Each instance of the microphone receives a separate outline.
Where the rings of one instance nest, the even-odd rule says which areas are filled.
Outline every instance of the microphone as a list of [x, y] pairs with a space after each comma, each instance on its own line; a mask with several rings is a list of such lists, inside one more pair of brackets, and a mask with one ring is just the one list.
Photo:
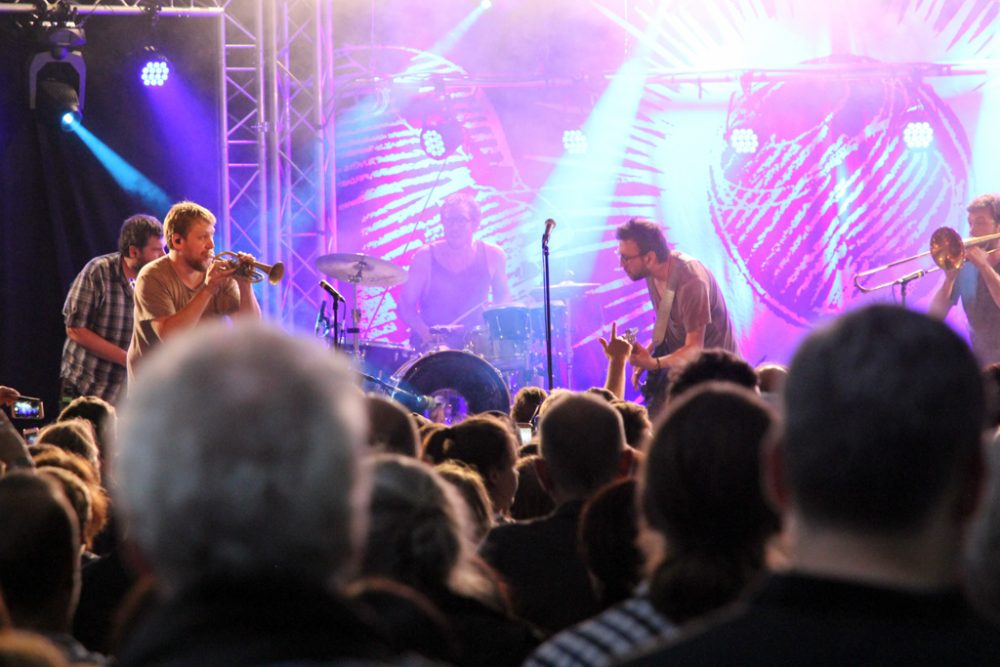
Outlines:
[[921, 270], [915, 271], [899, 278], [894, 282], [897, 284], [904, 285], [912, 281], [920, 278], [928, 272], [925, 268]]
[[334, 303], [337, 303], [338, 301], [345, 302], [347, 301], [344, 298], [329, 282], [325, 280], [321, 280], [318, 285], [324, 290], [334, 299]]
[[427, 395], [416, 395], [416, 399], [415, 403], [416, 407], [416, 412], [422, 413], [433, 409], [438, 406], [439, 400], [433, 396]]
[[542, 241], [543, 245], [547, 245], [551, 234], [556, 225], [556, 221], [550, 218], [545, 221], [545, 229]]

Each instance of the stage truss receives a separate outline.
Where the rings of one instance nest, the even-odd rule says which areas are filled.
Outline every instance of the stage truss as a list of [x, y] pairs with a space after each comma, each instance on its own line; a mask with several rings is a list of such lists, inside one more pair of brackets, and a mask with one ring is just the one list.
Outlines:
[[[259, 295], [266, 316], [289, 328], [303, 327], [314, 318], [319, 299], [315, 287], [320, 277], [313, 266], [316, 256], [335, 250], [335, 189], [333, 185], [333, 111], [324, 107], [324, 99], [332, 99], [333, 0], [167, 0], [151, 4], [148, 0], [99, 0], [91, 4], [74, 4], [81, 18], [90, 15], [133, 15], [148, 12], [153, 4], [161, 16], [203, 16], [220, 20], [222, 59], [219, 85], [223, 107], [219, 110], [225, 141], [222, 150], [222, 198], [226, 210], [220, 214], [220, 246], [255, 253], [264, 263], [285, 262], [287, 276], [277, 288], [264, 287]], [[26, 0], [0, 1], [0, 13], [36, 12], [36, 3]]]

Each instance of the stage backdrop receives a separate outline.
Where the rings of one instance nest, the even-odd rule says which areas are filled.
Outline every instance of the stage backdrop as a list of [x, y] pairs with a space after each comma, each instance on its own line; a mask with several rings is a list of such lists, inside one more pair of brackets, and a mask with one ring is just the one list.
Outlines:
[[[964, 207], [973, 193], [1000, 190], [997, 180], [998, 131], [985, 121], [986, 109], [996, 110], [997, 3], [988, 0], [845, 2], [734, 0], [654, 2], [496, 0], [491, 7], [455, 0], [421, 3], [384, 0], [370, 13], [345, 10], [338, 25], [336, 146], [339, 250], [369, 253], [406, 268], [417, 248], [440, 237], [439, 203], [453, 191], [472, 190], [484, 211], [479, 237], [504, 246], [516, 299], [530, 307], [538, 301], [540, 240], [546, 217], [558, 221], [551, 243], [552, 280], [598, 284], [585, 293], [566, 293], [570, 324], [565, 328], [574, 388], [603, 383], [603, 358], [595, 339], [613, 323], [640, 328], [648, 341], [653, 316], [643, 284], [631, 283], [619, 268], [613, 228], [635, 215], [661, 221], [672, 244], [702, 260], [721, 281], [748, 361], [787, 361], [802, 336], [817, 323], [868, 300], [900, 300], [899, 289], [862, 295], [851, 282], [857, 272], [926, 249], [932, 230], [946, 224], [967, 236]], [[400, 288], [359, 290], [365, 337], [405, 344], [409, 335], [395, 315]], [[435, 160], [421, 146], [421, 131], [452, 123], [454, 152]], [[909, 285], [908, 305], [923, 309], [938, 280], [929, 277]]]

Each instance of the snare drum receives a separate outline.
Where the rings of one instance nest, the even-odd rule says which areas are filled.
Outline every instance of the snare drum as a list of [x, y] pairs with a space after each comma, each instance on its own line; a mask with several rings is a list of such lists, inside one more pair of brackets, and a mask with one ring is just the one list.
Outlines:
[[[409, 408], [444, 423], [456, 423], [468, 415], [494, 410], [509, 412], [511, 400], [510, 393], [502, 373], [487, 361], [467, 351], [445, 350], [420, 356], [405, 363], [398, 370], [393, 379], [401, 390], [394, 393], [392, 397]], [[431, 406], [419, 405], [413, 398], [422, 396], [432, 397], [437, 405]]]

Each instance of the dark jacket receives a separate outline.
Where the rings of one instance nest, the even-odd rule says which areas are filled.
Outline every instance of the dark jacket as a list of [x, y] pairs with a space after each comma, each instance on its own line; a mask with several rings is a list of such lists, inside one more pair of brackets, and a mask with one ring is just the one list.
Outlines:
[[599, 613], [601, 607], [591, 587], [588, 573], [577, 548], [577, 526], [584, 501], [572, 501], [563, 504], [547, 517], [528, 522], [495, 527], [488, 535], [481, 550], [483, 558], [507, 581], [514, 613], [548, 634], [554, 633]]
[[157, 606], [138, 622], [137, 629], [123, 646], [119, 661], [121, 667], [156, 665], [160, 667], [250, 665], [311, 663], [364, 665], [405, 664], [426, 664], [419, 658], [398, 658], [383, 644], [379, 635], [343, 601], [324, 591], [321, 586], [295, 581], [255, 578], [245, 580], [215, 581], [184, 592]]

